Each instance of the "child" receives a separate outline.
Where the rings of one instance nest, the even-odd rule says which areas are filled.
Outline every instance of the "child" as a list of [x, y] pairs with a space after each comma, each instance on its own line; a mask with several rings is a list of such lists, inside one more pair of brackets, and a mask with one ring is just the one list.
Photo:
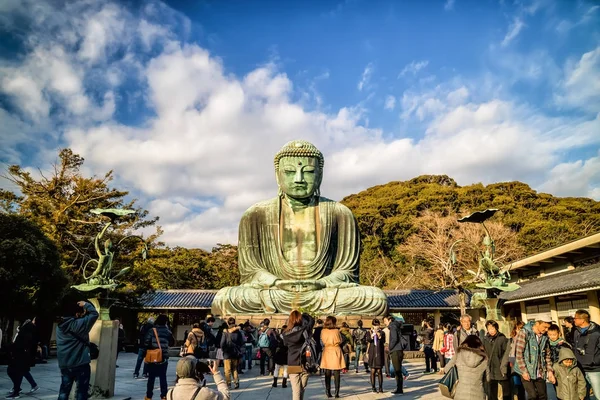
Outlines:
[[551, 324], [548, 330], [547, 335], [549, 340], [549, 344], [551, 352], [552, 363], [554, 364], [558, 362], [559, 358], [559, 351], [564, 347], [571, 349], [571, 347], [567, 341], [561, 337], [560, 329], [558, 325], [554, 324]]
[[586, 382], [583, 374], [577, 366], [577, 362], [575, 358], [574, 354], [570, 348], [564, 347], [559, 350], [559, 358], [558, 365], [555, 364], [554, 370], [557, 378], [557, 396], [559, 400], [583, 400], [586, 396]]

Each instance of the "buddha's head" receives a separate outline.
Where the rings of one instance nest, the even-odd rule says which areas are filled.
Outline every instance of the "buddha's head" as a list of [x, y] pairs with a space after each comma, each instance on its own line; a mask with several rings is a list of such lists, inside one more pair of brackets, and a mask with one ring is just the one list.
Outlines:
[[319, 190], [322, 179], [324, 160], [322, 153], [312, 144], [306, 141], [300, 140], [295, 140], [284, 145], [276, 155], [274, 160], [277, 182], [281, 193], [283, 193], [292, 198], [299, 199], [306, 199], [319, 195]]

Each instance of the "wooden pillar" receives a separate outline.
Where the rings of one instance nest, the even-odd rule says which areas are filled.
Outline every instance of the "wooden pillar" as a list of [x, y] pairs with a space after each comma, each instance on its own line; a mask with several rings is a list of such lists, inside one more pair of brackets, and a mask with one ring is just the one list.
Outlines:
[[441, 314], [440, 310], [435, 310], [434, 313], [434, 329], [437, 329], [441, 322]]
[[521, 314], [521, 318], [522, 322], [527, 323], [527, 317], [526, 306], [524, 301], [521, 301], [520, 304]]
[[559, 320], [557, 306], [556, 301], [556, 297], [552, 296], [550, 297], [549, 298], [551, 317], [552, 321], [559, 325], [560, 326], [561, 325]]
[[590, 320], [600, 324], [600, 315], [599, 292], [597, 289], [592, 291], [588, 291], [587, 295], [588, 297], [588, 304], [590, 315]]

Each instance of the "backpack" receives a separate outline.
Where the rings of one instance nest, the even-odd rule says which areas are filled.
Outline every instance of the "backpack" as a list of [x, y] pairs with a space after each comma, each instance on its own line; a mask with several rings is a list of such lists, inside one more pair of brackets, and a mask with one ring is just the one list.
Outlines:
[[226, 351], [230, 354], [235, 357], [241, 357], [243, 353], [242, 352], [238, 345], [233, 342], [231, 333], [227, 332], [229, 331], [224, 331], [223, 334], [226, 335], [225, 349], [221, 349]]
[[266, 331], [262, 333], [261, 333], [258, 340], [258, 347], [263, 348], [270, 348], [270, 340], [266, 332]]
[[355, 343], [355, 344], [359, 343], [363, 346], [367, 346], [366, 335], [366, 330], [362, 328], [357, 328], [353, 331], [353, 335]]
[[318, 356], [316, 350], [316, 343], [314, 339], [304, 330], [303, 334], [305, 341], [301, 349], [301, 364], [308, 373], [316, 373], [319, 367]]
[[193, 350], [193, 353], [194, 357], [198, 359], [203, 358], [208, 358], [208, 349], [206, 343], [206, 339], [201, 343], [198, 338], [198, 337], [195, 332], [191, 332], [189, 333], [194, 335], [196, 345], [195, 346]]

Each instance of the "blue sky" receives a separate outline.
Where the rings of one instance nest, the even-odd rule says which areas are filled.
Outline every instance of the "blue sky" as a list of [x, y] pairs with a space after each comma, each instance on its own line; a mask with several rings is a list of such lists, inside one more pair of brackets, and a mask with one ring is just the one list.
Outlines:
[[118, 186], [129, 190], [154, 214], [160, 216], [168, 244], [209, 247], [218, 242], [235, 242], [237, 223], [245, 207], [276, 194], [271, 157], [286, 141], [301, 138], [313, 141], [327, 156], [322, 193], [335, 199], [390, 180], [406, 180], [423, 173], [448, 174], [461, 184], [522, 180], [538, 190], [562, 196], [589, 196], [600, 200], [600, 6], [597, 2], [548, 0], [416, 1], [151, 1], [117, 2], [88, 0], [74, 3], [11, 0], [0, 3], [0, 165], [18, 163], [31, 168], [48, 168], [60, 147], [69, 146], [86, 158], [86, 174], [116, 171]]

